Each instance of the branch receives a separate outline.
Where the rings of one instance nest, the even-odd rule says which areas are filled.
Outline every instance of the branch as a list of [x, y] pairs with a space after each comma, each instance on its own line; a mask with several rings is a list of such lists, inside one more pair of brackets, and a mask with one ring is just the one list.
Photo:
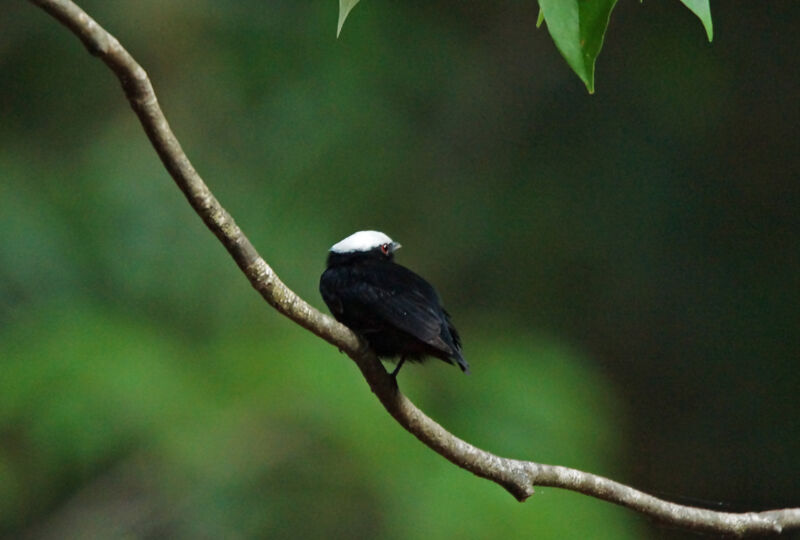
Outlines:
[[456, 465], [502, 486], [521, 502], [533, 494], [535, 485], [562, 488], [582, 493], [632, 509], [666, 525], [704, 532], [742, 536], [800, 530], [800, 508], [744, 513], [727, 513], [680, 505], [662, 500], [606, 478], [569, 468], [500, 457], [476, 447], [454, 436], [426, 415], [401, 393], [368, 346], [346, 327], [312, 307], [287, 287], [258, 253], [227, 211], [220, 205], [187, 158], [160, 108], [152, 86], [145, 71], [117, 40], [70, 0], [29, 0], [59, 21], [76, 35], [93, 55], [98, 56], [119, 78], [126, 96], [165, 167], [198, 215], [226, 248], [255, 289], [280, 313], [343, 351], [355, 361], [373, 392], [396, 421], [426, 445]]

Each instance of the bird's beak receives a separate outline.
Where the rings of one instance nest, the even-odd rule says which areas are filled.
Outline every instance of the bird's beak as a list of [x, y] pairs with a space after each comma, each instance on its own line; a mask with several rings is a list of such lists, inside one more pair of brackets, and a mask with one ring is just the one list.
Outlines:
[[402, 246], [400, 243], [396, 242], [392, 242], [391, 245], [391, 252], [393, 253], [402, 247]]

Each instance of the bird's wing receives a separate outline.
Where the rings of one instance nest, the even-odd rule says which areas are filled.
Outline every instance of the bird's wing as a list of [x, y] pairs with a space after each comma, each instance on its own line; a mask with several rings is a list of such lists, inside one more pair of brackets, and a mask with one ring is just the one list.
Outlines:
[[393, 265], [392, 271], [373, 273], [363, 276], [348, 292], [349, 298], [343, 299], [345, 304], [362, 303], [366, 311], [381, 319], [383, 323], [391, 325], [448, 354], [454, 354], [455, 346], [442, 338], [443, 329], [448, 326], [448, 321], [439, 303], [438, 295], [428, 283], [412, 272], [398, 265]]

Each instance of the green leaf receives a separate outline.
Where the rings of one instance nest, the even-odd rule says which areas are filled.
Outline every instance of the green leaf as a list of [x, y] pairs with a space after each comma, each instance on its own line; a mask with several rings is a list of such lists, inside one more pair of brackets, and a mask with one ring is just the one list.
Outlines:
[[683, 4], [697, 16], [701, 21], [706, 31], [709, 42], [711, 42], [713, 38], [713, 27], [710, 9], [710, 5], [709, 0], [681, 0]]
[[539, 4], [550, 34], [559, 50], [569, 65], [585, 84], [589, 93], [594, 93], [594, 69], [596, 59], [600, 52], [611, 12], [616, 4], [616, 0], [539, 0]]
[[339, 0], [339, 14], [337, 32], [337, 39], [341, 32], [341, 30], [346, 19], [352, 9], [358, 4], [359, 0]]
[[537, 19], [536, 26], [537, 29], [541, 27], [541, 25], [544, 21], [544, 16], [542, 10], [540, 6]]

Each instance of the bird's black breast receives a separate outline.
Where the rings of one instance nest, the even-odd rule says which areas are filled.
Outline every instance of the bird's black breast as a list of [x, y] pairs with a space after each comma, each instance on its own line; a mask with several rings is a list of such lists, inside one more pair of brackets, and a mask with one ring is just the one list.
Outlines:
[[466, 365], [460, 353], [460, 340], [440, 302], [438, 295], [431, 285], [421, 277], [404, 267], [389, 261], [370, 261], [363, 264], [347, 264], [330, 266], [323, 274], [320, 281], [320, 293], [336, 319], [363, 336], [380, 357], [405, 356], [416, 360], [429, 354], [451, 363], [454, 358], [464, 370]]

